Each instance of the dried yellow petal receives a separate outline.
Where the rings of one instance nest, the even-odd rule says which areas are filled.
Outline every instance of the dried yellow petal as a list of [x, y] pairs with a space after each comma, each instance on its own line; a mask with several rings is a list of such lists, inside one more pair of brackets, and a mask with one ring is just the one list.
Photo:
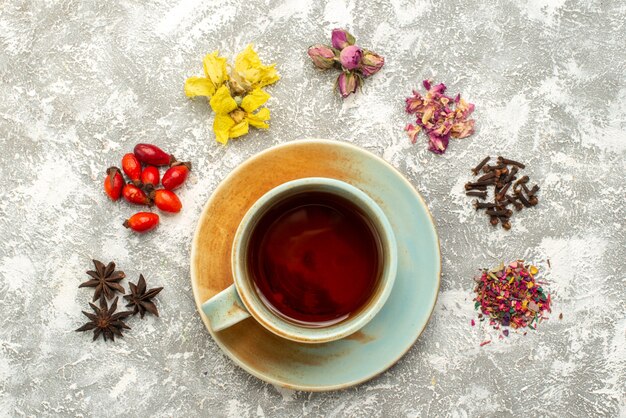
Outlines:
[[231, 128], [229, 134], [230, 138], [235, 138], [241, 136], [242, 136], [248, 133], [249, 129], [248, 120], [244, 120], [242, 121]]
[[280, 79], [275, 68], [275, 64], [269, 65], [267, 66], [262, 64], [257, 54], [254, 50], [252, 44], [249, 44], [244, 51], [237, 55], [235, 62], [235, 66], [234, 71], [237, 72], [240, 77], [244, 79], [254, 88], [262, 87], [274, 83]]
[[219, 115], [219, 114], [215, 116], [213, 128], [217, 141], [223, 144], [227, 143], [229, 138], [229, 134], [232, 127], [235, 126], [235, 123], [230, 116], [226, 115]]
[[209, 79], [202, 77], [189, 77], [185, 82], [184, 90], [186, 95], [189, 97], [204, 96], [211, 97], [215, 92], [215, 88], [213, 84]]
[[227, 114], [236, 109], [238, 106], [234, 99], [231, 96], [228, 87], [223, 84], [215, 93], [210, 100], [210, 104], [213, 110], [216, 114], [221, 115]]
[[204, 57], [203, 62], [204, 71], [206, 76], [213, 84], [216, 89], [220, 87], [227, 79], [228, 81], [227, 64], [226, 66], [227, 58], [218, 56], [218, 52], [217, 50], [209, 54]]
[[266, 92], [259, 88], [258, 88], [251, 92], [242, 99], [241, 106], [245, 111], [249, 113], [253, 112], [263, 105], [271, 96]]
[[253, 114], [248, 114], [247, 117], [249, 124], [257, 128], [268, 129], [269, 125], [266, 122], [270, 120], [270, 110], [266, 108], [261, 108], [257, 113]]

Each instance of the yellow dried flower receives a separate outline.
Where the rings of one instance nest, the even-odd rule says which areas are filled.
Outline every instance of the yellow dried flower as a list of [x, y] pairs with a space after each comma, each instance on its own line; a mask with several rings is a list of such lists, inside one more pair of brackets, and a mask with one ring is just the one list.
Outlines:
[[259, 88], [244, 96], [239, 106], [236, 100], [232, 97], [228, 88], [224, 85], [218, 89], [210, 100], [210, 104], [213, 110], [216, 114], [213, 127], [217, 141], [223, 144], [227, 143], [229, 139], [238, 137], [247, 134], [249, 129], [249, 125], [259, 128], [267, 129], [270, 126], [266, 122], [270, 120], [270, 111], [266, 108], [260, 108], [271, 96], [267, 93]]
[[226, 57], [219, 56], [218, 51], [206, 55], [203, 61], [205, 77], [189, 77], [185, 83], [185, 93], [188, 97], [205, 96], [209, 98], [211, 107], [216, 114], [213, 127], [218, 142], [225, 144], [231, 139], [247, 134], [250, 126], [265, 129], [269, 128], [270, 113], [269, 109], [262, 107], [271, 96], [261, 88], [280, 80], [275, 68], [275, 64], [267, 65], [262, 64], [252, 45], [248, 45], [237, 57], [229, 75]]

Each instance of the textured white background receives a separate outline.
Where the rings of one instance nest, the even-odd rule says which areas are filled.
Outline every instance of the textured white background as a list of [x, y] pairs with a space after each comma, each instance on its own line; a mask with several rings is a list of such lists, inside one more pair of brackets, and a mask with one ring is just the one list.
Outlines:
[[[626, 296], [624, 208], [626, 152], [626, 5], [620, 1], [517, 0], [513, 1], [317, 1], [313, 0], [89, 2], [4, 0], [0, 2], [0, 237], [0, 414], [8, 416], [373, 416], [626, 416]], [[189, 278], [189, 244], [201, 208], [220, 180], [244, 159], [272, 145], [310, 136], [345, 140], [363, 146], [398, 167], [423, 194], [437, 222], [444, 262], [442, 286], [434, 316], [416, 346], [391, 370], [367, 384], [341, 392], [318, 394], [292, 392], [261, 383], [232, 364], [211, 340], [195, 309]], [[202, 74], [201, 56], [217, 48], [232, 57], [253, 41], [265, 62], [276, 62], [283, 79], [271, 88], [272, 127], [268, 132], [256, 131], [224, 148], [213, 141], [211, 111], [205, 101], [185, 99], [182, 88], [185, 77]], [[103, 172], [138, 142], [153, 142], [194, 164], [194, 177], [182, 193], [183, 214], [164, 218], [157, 232], [138, 237], [120, 227], [132, 208], [107, 201], [101, 189]], [[502, 340], [488, 328], [473, 327], [472, 278], [479, 268], [520, 257], [535, 261], [546, 275], [554, 300], [553, 316], [536, 331]], [[142, 271], [150, 284], [166, 286], [158, 300], [162, 318], [133, 319], [127, 337], [113, 343], [91, 343], [90, 336], [73, 332], [81, 323], [91, 292], [77, 288], [92, 258], [115, 260], [133, 281]], [[539, 207], [515, 215], [511, 232], [491, 228], [484, 216], [475, 213], [461, 191], [472, 166], [489, 153], [527, 161], [527, 174], [542, 185]], [[402, 129], [410, 119], [404, 112], [403, 99], [426, 78], [442, 81], [476, 105], [477, 133], [468, 139], [453, 142], [443, 158], [427, 152], [424, 137], [411, 146]], [[314, 70], [305, 53], [308, 44], [327, 41], [332, 27], [350, 28], [360, 44], [387, 57], [383, 72], [367, 81], [362, 93], [343, 102], [331, 93], [334, 74]], [[492, 338], [495, 342], [479, 349], [479, 342]]]

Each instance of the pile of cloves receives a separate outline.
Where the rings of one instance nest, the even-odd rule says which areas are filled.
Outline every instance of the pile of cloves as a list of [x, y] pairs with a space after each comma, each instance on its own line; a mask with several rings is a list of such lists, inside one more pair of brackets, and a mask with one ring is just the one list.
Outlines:
[[465, 185], [466, 195], [476, 197], [481, 200], [486, 200], [488, 196], [487, 188], [494, 186], [493, 201], [489, 202], [474, 201], [475, 210], [485, 209], [485, 213], [490, 217], [490, 223], [495, 227], [499, 222], [506, 231], [511, 228], [510, 218], [514, 212], [507, 208], [510, 204], [518, 211], [538, 204], [538, 199], [536, 195], [540, 187], [536, 185], [529, 189], [527, 185], [529, 177], [525, 175], [518, 179], [517, 175], [520, 169], [525, 169], [525, 164], [499, 156], [495, 165], [486, 164], [490, 161], [489, 155], [471, 170], [475, 176], [484, 173], [474, 182], [470, 182]]

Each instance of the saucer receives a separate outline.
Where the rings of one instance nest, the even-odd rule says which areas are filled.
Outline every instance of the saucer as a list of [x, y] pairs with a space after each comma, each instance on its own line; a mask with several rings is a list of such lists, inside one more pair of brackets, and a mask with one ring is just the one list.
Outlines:
[[[225, 178], [210, 197], [200, 216], [191, 249], [191, 281], [197, 308], [209, 332], [220, 348], [238, 365], [251, 374], [269, 383], [291, 389], [309, 391], [323, 391], [341, 389], [367, 381], [388, 369], [410, 349], [425, 327], [434, 307], [440, 283], [441, 262], [438, 238], [432, 218], [421, 196], [405, 178], [384, 160], [358, 147], [344, 142], [323, 140], [300, 140], [273, 147], [252, 157], [240, 165]], [[285, 182], [304, 177], [326, 177], [342, 180], [363, 190], [382, 208], [393, 228], [398, 243], [398, 271], [392, 292], [380, 312], [361, 330], [344, 339], [320, 344], [299, 343], [281, 338], [262, 327], [252, 317], [216, 333], [201, 310], [201, 304], [232, 284], [230, 256], [233, 238], [241, 219], [252, 204], [269, 190]]]

